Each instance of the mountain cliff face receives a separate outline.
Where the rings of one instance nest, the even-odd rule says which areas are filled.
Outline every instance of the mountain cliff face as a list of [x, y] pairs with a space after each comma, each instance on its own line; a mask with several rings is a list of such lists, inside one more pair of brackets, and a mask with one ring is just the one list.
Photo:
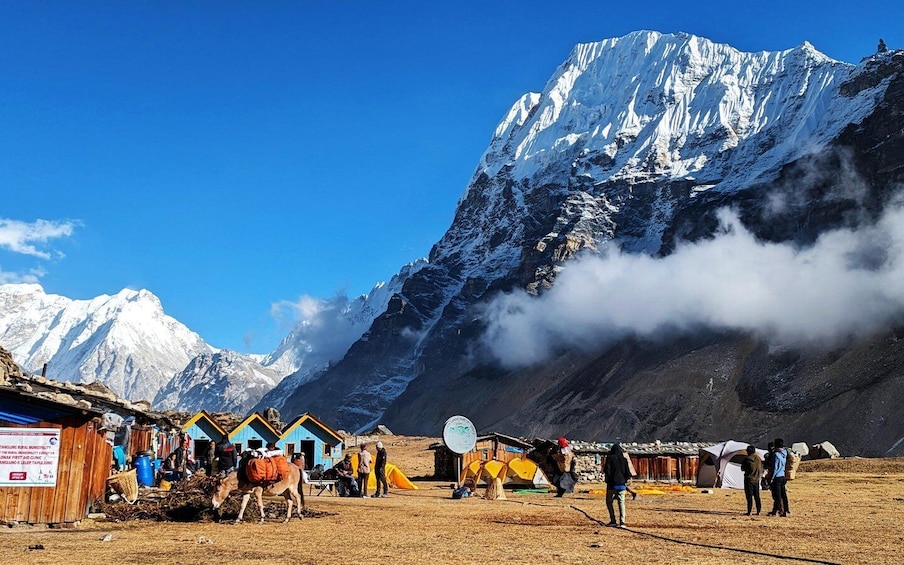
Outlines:
[[[784, 52], [745, 53], [691, 35], [636, 32], [626, 36], [577, 46], [540, 93], [525, 94], [504, 117], [459, 203], [452, 226], [431, 251], [428, 265], [411, 275], [347, 356], [293, 391], [284, 406], [311, 411], [345, 429], [365, 428], [379, 420], [401, 433], [438, 434], [445, 419], [456, 413], [468, 414], [479, 428], [546, 436], [567, 433], [588, 439], [713, 439], [734, 436], [756, 441], [778, 433], [804, 441], [830, 439], [848, 452], [875, 454], [901, 448], [904, 426], [881, 401], [900, 384], [900, 353], [893, 322], [843, 341], [775, 343], [768, 334], [712, 319], [689, 326], [677, 318], [654, 335], [623, 331], [545, 340], [548, 328], [511, 324], [505, 331], [533, 342], [542, 353], [505, 346], [516, 341], [494, 339], [498, 317], [516, 317], [530, 299], [500, 303], [499, 296], [554, 296], [561, 274], [576, 271], [581, 257], [619, 255], [668, 258], [688, 244], [713, 240], [724, 231], [743, 231], [753, 242], [786, 244], [792, 255], [819, 241], [822, 234], [875, 223], [893, 204], [904, 173], [904, 52], [888, 52], [852, 65], [831, 60], [806, 43]], [[656, 303], [655, 283], [665, 288], [673, 281], [637, 277], [637, 284], [651, 288], [649, 303]], [[736, 227], [726, 227], [725, 209], [736, 215]], [[547, 326], [570, 324], [549, 314]], [[850, 414], [845, 426], [831, 415]]]
[[284, 376], [276, 370], [258, 363], [247, 357], [228, 350], [222, 350], [215, 353], [205, 353], [196, 357], [164, 387], [157, 393], [153, 404], [160, 409], [172, 409], [192, 412], [207, 409], [243, 414], [248, 413], [264, 394], [272, 390]]
[[904, 455], [904, 419], [900, 409], [904, 370], [904, 198], [904, 51], [877, 54], [854, 65], [833, 61], [806, 44], [781, 52], [746, 53], [688, 34], [636, 33], [576, 47], [540, 92], [523, 95], [501, 121], [458, 204], [452, 225], [424, 260], [404, 266], [393, 280], [360, 298], [316, 304], [272, 354], [250, 356], [216, 350], [166, 314], [151, 292], [130, 290], [81, 302], [46, 294], [38, 285], [0, 285], [0, 342], [27, 371], [36, 372], [47, 362], [51, 379], [101, 381], [123, 397], [152, 399], [162, 408], [241, 411], [276, 406], [285, 414], [314, 413], [339, 428], [358, 430], [380, 422], [401, 433], [437, 435], [448, 416], [465, 413], [482, 430], [551, 437], [564, 434], [589, 440], [709, 440], [731, 438], [762, 443], [778, 434], [792, 441], [833, 441], [845, 454]]

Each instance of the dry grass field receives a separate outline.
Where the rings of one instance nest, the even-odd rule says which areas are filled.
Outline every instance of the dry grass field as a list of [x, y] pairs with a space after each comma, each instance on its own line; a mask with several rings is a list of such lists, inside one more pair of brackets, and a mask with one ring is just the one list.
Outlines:
[[[745, 516], [743, 492], [716, 490], [714, 494], [687, 493], [640, 497], [628, 503], [628, 531], [602, 526], [608, 519], [604, 497], [588, 493], [599, 485], [579, 484], [578, 493], [558, 499], [549, 494], [508, 494], [508, 500], [489, 501], [481, 499], [450, 500], [449, 483], [419, 481], [420, 490], [391, 492], [386, 499], [354, 499], [323, 496], [307, 497], [308, 507], [324, 515], [283, 524], [273, 519], [264, 524], [123, 522], [86, 521], [74, 530], [21, 527], [0, 531], [0, 563], [92, 564], [285, 563], [563, 563], [727, 563], [827, 562], [832, 563], [904, 563], [904, 461], [848, 459], [802, 463], [802, 474], [789, 487], [791, 517]], [[393, 438], [386, 441], [391, 460], [411, 478], [432, 474], [433, 456], [426, 448], [433, 438]]]

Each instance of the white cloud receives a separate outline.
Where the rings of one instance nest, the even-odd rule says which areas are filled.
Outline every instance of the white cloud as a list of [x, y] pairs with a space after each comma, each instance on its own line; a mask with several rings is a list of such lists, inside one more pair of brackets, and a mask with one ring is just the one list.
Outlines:
[[11, 219], [0, 218], [0, 247], [16, 253], [28, 255], [44, 259], [50, 259], [52, 254], [62, 258], [62, 253], [43, 249], [38, 244], [45, 244], [55, 239], [71, 236], [76, 226], [76, 222], [39, 220], [29, 223]]
[[663, 258], [626, 254], [616, 250], [604, 256], [587, 256], [567, 264], [552, 289], [537, 298], [520, 291], [499, 296], [485, 308], [488, 329], [483, 338], [495, 356], [506, 366], [522, 366], [541, 361], [560, 348], [575, 346], [593, 350], [629, 335], [652, 336], [664, 331], [687, 330], [703, 327], [754, 332], [776, 343], [791, 345], [833, 342], [878, 331], [901, 319], [904, 303], [904, 206], [892, 206], [876, 224], [856, 230], [837, 230], [823, 234], [811, 247], [797, 249], [788, 244], [762, 243], [743, 227], [736, 214], [724, 209], [720, 214], [721, 229], [714, 239], [680, 245], [673, 254]]
[[30, 269], [30, 270], [24, 273], [17, 273], [5, 272], [0, 267], [0, 284], [21, 283], [35, 283], [39, 282], [39, 279], [46, 274], [44, 270], [39, 268]]
[[310, 354], [309, 363], [319, 360], [323, 362], [336, 361], [342, 358], [354, 342], [362, 336], [362, 329], [354, 324], [347, 315], [350, 302], [348, 297], [341, 293], [330, 299], [322, 299], [304, 295], [294, 302], [282, 301], [272, 305], [271, 314], [278, 320], [290, 319], [296, 336], [309, 347]]

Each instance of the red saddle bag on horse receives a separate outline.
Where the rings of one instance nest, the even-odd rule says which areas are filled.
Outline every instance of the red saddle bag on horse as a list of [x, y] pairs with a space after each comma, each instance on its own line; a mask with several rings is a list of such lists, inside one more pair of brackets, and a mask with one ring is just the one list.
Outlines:
[[255, 484], [269, 484], [277, 482], [288, 476], [289, 472], [288, 462], [284, 456], [276, 456], [272, 457], [251, 459], [247, 462], [246, 475], [249, 482]]

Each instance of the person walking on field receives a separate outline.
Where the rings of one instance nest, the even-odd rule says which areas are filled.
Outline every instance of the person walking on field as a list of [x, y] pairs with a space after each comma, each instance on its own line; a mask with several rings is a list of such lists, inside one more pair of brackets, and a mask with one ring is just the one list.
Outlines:
[[767, 514], [771, 516], [777, 515], [783, 517], [790, 514], [785, 482], [786, 482], [786, 471], [787, 455], [782, 438], [776, 438], [774, 441], [774, 451], [773, 456], [770, 461], [771, 467], [769, 474], [770, 478], [770, 488], [774, 502], [772, 511]]
[[749, 445], [746, 450], [747, 456], [741, 461], [741, 470], [745, 476], [744, 487], [747, 509], [746, 515], [750, 517], [754, 501], [757, 515], [761, 513], [760, 485], [763, 474], [763, 467], [762, 462], [753, 445]]
[[[374, 496], [377, 497], [387, 497], [388, 491], [388, 485], [386, 477], [386, 473], [387, 453], [381, 440], [376, 443], [377, 452], [374, 467], [374, 471], [376, 474], [376, 490]], [[384, 491], [380, 494], [381, 483]]]
[[370, 453], [366, 448], [366, 444], [362, 442], [360, 448], [357, 472], [358, 472], [358, 479], [361, 486], [361, 498], [370, 498], [367, 494], [368, 481], [371, 470], [372, 457]]
[[[608, 526], [626, 528], [626, 511], [625, 496], [627, 488], [627, 482], [632, 478], [628, 463], [624, 456], [622, 447], [616, 442], [611, 448], [605, 462], [603, 470], [607, 487], [606, 492], [606, 503], [610, 518]], [[613, 505], [617, 499], [619, 510], [619, 519], [617, 522]]]

